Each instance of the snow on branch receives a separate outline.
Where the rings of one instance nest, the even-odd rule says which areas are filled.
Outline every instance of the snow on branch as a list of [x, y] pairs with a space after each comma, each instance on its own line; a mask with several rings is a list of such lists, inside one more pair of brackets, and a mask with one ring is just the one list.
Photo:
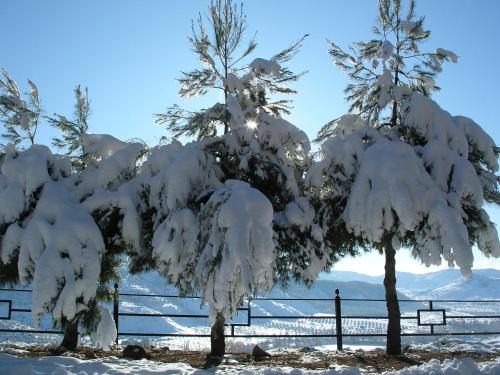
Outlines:
[[272, 204], [263, 194], [246, 183], [241, 181], [228, 181], [224, 187], [213, 193], [211, 197], [200, 213], [201, 231], [200, 239], [202, 249], [195, 271], [195, 280], [200, 289], [203, 300], [209, 304], [211, 322], [215, 320], [216, 313], [220, 312], [229, 317], [233, 316], [243, 297], [251, 295], [253, 291], [257, 289], [267, 291], [273, 286], [274, 256], [274, 249], [272, 225], [273, 215]]
[[55, 324], [59, 325], [63, 319], [71, 320], [79, 312], [85, 310], [87, 305], [95, 296], [101, 266], [100, 261], [105, 250], [101, 233], [92, 217], [82, 205], [73, 202], [70, 193], [63, 184], [53, 183], [48, 183], [44, 188], [33, 215], [26, 228], [21, 242], [19, 260], [19, 268], [20, 280], [25, 283], [33, 279], [32, 315], [34, 323], [38, 325], [44, 313], [50, 313]]

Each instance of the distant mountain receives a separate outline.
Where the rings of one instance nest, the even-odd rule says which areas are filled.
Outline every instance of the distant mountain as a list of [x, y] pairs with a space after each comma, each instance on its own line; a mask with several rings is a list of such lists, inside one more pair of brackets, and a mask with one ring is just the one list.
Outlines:
[[[500, 299], [500, 290], [499, 285], [500, 281], [500, 277], [491, 277], [486, 274], [480, 273], [474, 273], [470, 279], [462, 278], [464, 277], [458, 278], [445, 285], [435, 288], [418, 291], [424, 298], [437, 299], [472, 299], [476, 300], [493, 299]], [[414, 298], [422, 298], [416, 293], [412, 293]]]
[[[397, 273], [397, 287], [401, 298], [406, 299], [500, 299], [500, 270], [490, 269], [474, 270], [471, 279], [464, 278], [458, 269], [449, 269], [423, 274], [415, 274], [404, 272]], [[339, 288], [342, 298], [356, 298], [383, 299], [385, 295], [383, 284], [383, 276], [373, 276], [347, 271], [335, 271], [331, 273], [322, 273], [312, 287], [308, 287], [301, 283], [291, 284], [286, 290], [276, 287], [270, 292], [268, 296], [295, 298], [333, 298], [335, 289]], [[130, 275], [123, 271], [123, 281], [120, 287], [120, 292], [163, 294], [176, 295], [177, 291], [175, 287], [166, 284], [165, 280], [155, 273], [148, 273], [136, 275]]]
[[[500, 299], [500, 290], [499, 286], [500, 278], [500, 270], [492, 269], [487, 269], [473, 270], [472, 278], [468, 279], [464, 278], [458, 269], [449, 269], [423, 274], [415, 274], [404, 272], [397, 273], [397, 287], [400, 292], [414, 299]], [[331, 273], [324, 273], [320, 275], [320, 280], [327, 280], [335, 282], [362, 282], [382, 285], [383, 281], [383, 276], [373, 276], [347, 271], [335, 271]]]
[[347, 282], [350, 281], [358, 281], [377, 284], [381, 284], [383, 280], [383, 276], [374, 276], [348, 271], [334, 271], [330, 273], [321, 273], [319, 276], [319, 280], [330, 280]]

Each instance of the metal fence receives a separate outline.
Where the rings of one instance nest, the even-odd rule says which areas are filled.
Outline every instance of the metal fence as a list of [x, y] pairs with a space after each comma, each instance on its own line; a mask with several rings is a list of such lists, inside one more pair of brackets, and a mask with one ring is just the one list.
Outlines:
[[[340, 298], [340, 291], [336, 289], [334, 298], [275, 298], [257, 297], [245, 300], [244, 307], [239, 308], [238, 312], [246, 312], [246, 319], [242, 322], [232, 322], [227, 324], [229, 331], [226, 336], [232, 338], [328, 338], [335, 339], [338, 349], [342, 350], [343, 338], [350, 337], [385, 337], [385, 332], [378, 333], [358, 331], [344, 332], [345, 321], [349, 319], [359, 319], [365, 321], [387, 321], [387, 315], [355, 314], [351, 313], [343, 314], [341, 308], [346, 307], [357, 312], [356, 303], [363, 307], [368, 303], [386, 303], [385, 299], [370, 299]], [[487, 335], [500, 335], [500, 300], [416, 300], [400, 299], [400, 304], [416, 304], [416, 309], [407, 309], [401, 316], [402, 321], [415, 321], [420, 330], [416, 332], [408, 332], [402, 331], [401, 336], [405, 337], [418, 336], [439, 336], [443, 335], [464, 336]], [[112, 305], [114, 318], [118, 334], [117, 341], [119, 337], [132, 336], [165, 337], [210, 337], [209, 333], [180, 333], [120, 331], [120, 323], [123, 318], [129, 317], [152, 318], [177, 318], [208, 319], [208, 314], [150, 313], [124, 311], [120, 307], [122, 297], [164, 298], [173, 299], [201, 299], [197, 296], [188, 296], [132, 293], [120, 293], [116, 284]], [[261, 334], [238, 332], [239, 327], [251, 327], [256, 321], [269, 320], [326, 320], [335, 319], [335, 329], [330, 332], [322, 334], [299, 334], [295, 333]], [[286, 302], [299, 301], [319, 301], [331, 303], [332, 314], [312, 315], [260, 315], [253, 312], [251, 307], [260, 301]], [[11, 320], [14, 313], [30, 313], [31, 309], [15, 307], [16, 300], [10, 299], [0, 299], [1, 320]], [[462, 306], [466, 304], [471, 304], [481, 311], [480, 306], [494, 306], [494, 314], [470, 314], [456, 313], [452, 306]], [[60, 330], [45, 330], [6, 328], [0, 328], [0, 332], [61, 334]], [[466, 330], [448, 331], [436, 330], [436, 327], [446, 327], [452, 320], [466, 320]], [[499, 321], [493, 330], [477, 330], [471, 322], [485, 320]], [[31, 290], [12, 289], [0, 288], [0, 292], [31, 293]]]

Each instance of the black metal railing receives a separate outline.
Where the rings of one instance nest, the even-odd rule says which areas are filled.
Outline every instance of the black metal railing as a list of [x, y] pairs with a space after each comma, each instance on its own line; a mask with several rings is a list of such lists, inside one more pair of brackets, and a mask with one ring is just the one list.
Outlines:
[[[238, 312], [246, 312], [247, 316], [244, 322], [233, 322], [226, 324], [230, 329], [226, 337], [239, 338], [331, 338], [336, 340], [337, 348], [342, 351], [344, 337], [384, 337], [386, 332], [353, 332], [351, 328], [346, 332], [345, 320], [378, 321], [387, 321], [387, 315], [378, 315], [342, 313], [343, 306], [349, 310], [359, 311], [356, 305], [365, 306], [371, 303], [386, 303], [385, 299], [369, 299], [341, 298], [339, 290], [335, 289], [335, 298], [286, 298], [256, 297], [245, 301], [245, 307], [238, 308]], [[401, 336], [435, 336], [448, 335], [459, 336], [482, 335], [500, 335], [500, 300], [415, 300], [401, 299], [399, 304], [416, 304], [418, 308], [402, 309], [401, 321], [411, 320], [415, 322], [420, 331], [414, 332], [401, 331]], [[208, 314], [156, 313], [133, 312], [120, 310], [121, 298], [139, 297], [144, 298], [193, 299], [200, 299], [200, 296], [189, 296], [131, 293], [119, 293], [117, 284], [115, 286], [112, 308], [118, 334], [117, 343], [118, 337], [131, 336], [170, 337], [211, 337], [208, 333], [145, 332], [120, 331], [120, 323], [123, 318], [131, 317], [148, 318], [177, 318], [208, 319]], [[324, 320], [329, 319], [335, 321], [335, 329], [326, 333], [265, 333], [265, 334], [237, 332], [237, 327], [251, 327], [256, 320]], [[269, 301], [274, 302], [285, 301], [290, 302], [294, 301], [323, 302], [331, 303], [332, 314], [312, 315], [260, 315], [252, 313], [252, 307], [260, 301]], [[494, 307], [495, 314], [474, 314], [458, 312], [449, 306], [456, 304], [462, 305], [473, 304], [476, 310], [481, 306]], [[5, 299], [0, 299], [0, 306], [5, 305], [6, 312], [0, 319], [8, 320], [12, 318], [13, 313], [30, 313], [30, 309], [13, 306], [16, 301]], [[471, 322], [480, 319], [499, 320], [494, 330], [476, 330]], [[446, 327], [452, 320], [466, 320], [465, 324], [470, 330], [447, 331], [436, 330], [436, 327]], [[59, 330], [45, 330], [6, 328], [0, 328], [0, 332], [33, 333], [41, 333], [60, 334]], [[10, 289], [0, 288], [0, 292], [31, 293], [31, 290]]]

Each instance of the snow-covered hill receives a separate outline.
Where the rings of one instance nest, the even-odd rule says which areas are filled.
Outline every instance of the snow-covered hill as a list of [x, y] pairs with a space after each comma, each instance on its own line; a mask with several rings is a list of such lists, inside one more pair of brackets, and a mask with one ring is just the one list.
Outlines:
[[[500, 280], [500, 270], [492, 269], [486, 269], [474, 270], [470, 279], [464, 278], [458, 269], [448, 269], [439, 271], [422, 274], [416, 274], [401, 272], [397, 273], [397, 287], [400, 292], [415, 299], [500, 299], [500, 288], [498, 287]], [[337, 271], [327, 274], [325, 273], [320, 275], [320, 279], [347, 282], [352, 282], [357, 281], [382, 285], [383, 280], [383, 276], [373, 276], [347, 271]]]
[[[397, 285], [401, 299], [500, 299], [500, 270], [492, 269], [486, 269], [474, 270], [471, 279], [464, 278], [458, 269], [449, 269], [425, 274], [416, 274], [401, 272], [397, 273]], [[330, 273], [322, 273], [314, 285], [309, 288], [300, 283], [292, 283], [286, 290], [276, 287], [269, 293], [269, 297], [312, 298], [333, 298], [335, 289], [339, 288], [342, 298], [384, 299], [385, 295], [383, 284], [383, 276], [374, 276], [348, 271], [335, 271]], [[151, 294], [177, 294], [175, 287], [167, 285], [163, 279], [155, 273], [151, 273], [135, 275], [128, 275], [123, 272], [123, 281], [120, 286], [120, 292], [127, 292]]]

